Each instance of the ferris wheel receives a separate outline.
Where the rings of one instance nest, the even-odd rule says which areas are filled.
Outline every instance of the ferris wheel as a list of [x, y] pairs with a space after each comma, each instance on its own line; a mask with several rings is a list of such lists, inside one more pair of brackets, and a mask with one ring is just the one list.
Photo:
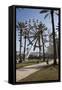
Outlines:
[[[45, 45], [44, 44], [44, 38], [42, 38], [48, 36], [45, 34], [44, 36], [43, 34], [47, 29], [45, 25], [46, 24], [41, 23], [43, 22], [38, 22], [38, 19], [37, 21], [33, 20], [31, 21], [30, 19], [27, 23], [27, 21], [23, 23], [19, 23], [19, 26], [21, 26], [16, 28], [19, 28], [21, 34], [20, 35], [20, 40], [22, 43], [22, 37], [24, 37], [24, 45], [22, 45], [20, 46], [20, 50], [21, 50], [21, 46], [24, 47], [24, 59], [29, 57], [30, 54], [32, 50], [35, 51], [36, 49], [37, 47], [39, 51], [39, 58], [41, 55], [41, 49], [43, 46], [43, 50]], [[20, 51], [20, 52], [21, 52], [22, 51]]]
[[41, 47], [42, 47], [44, 43], [43, 40], [43, 36], [47, 36], [45, 35], [43, 35], [43, 33], [46, 29], [47, 31], [47, 29], [44, 24], [41, 23], [43, 22], [39, 22], [39, 24], [37, 19], [37, 24], [33, 19], [32, 25], [31, 25], [30, 21], [28, 26], [30, 27], [26, 28], [26, 33], [28, 32], [28, 34], [26, 34], [26, 39], [28, 40], [28, 42], [27, 46], [29, 50], [28, 51], [28, 55], [26, 55], [27, 57], [28, 58], [31, 52], [29, 51], [33, 51], [31, 50], [35, 51], [37, 47], [39, 50], [39, 56], [41, 56]]

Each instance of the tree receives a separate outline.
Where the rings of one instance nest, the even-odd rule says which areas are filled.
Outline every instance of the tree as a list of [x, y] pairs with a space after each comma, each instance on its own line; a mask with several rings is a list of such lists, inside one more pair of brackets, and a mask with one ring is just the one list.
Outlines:
[[[37, 29], [35, 35], [34, 33], [34, 37], [36, 41], [34, 45], [34, 49], [33, 49], [34, 51], [37, 46], [39, 49], [39, 59], [42, 59], [40, 58], [41, 56], [41, 47], [43, 47], [43, 61], [45, 61], [45, 51], [44, 53], [45, 49], [44, 51], [44, 45], [43, 34], [46, 29], [47, 31], [46, 25], [45, 27], [45, 23], [44, 25], [41, 21], [38, 25], [38, 28], [35, 24], [35, 29]], [[38, 41], [38, 46], [36, 45], [37, 43]], [[42, 46], [41, 43], [41, 39], [42, 41]]]
[[58, 16], [58, 26], [57, 24], [56, 29], [58, 32], [58, 59], [60, 59], [60, 10], [57, 10], [59, 11], [55, 14]]
[[23, 61], [25, 61], [25, 57], [26, 45], [26, 41], [27, 31], [27, 27], [26, 29], [27, 25], [26, 27], [27, 22], [26, 20], [24, 29], [23, 33], [24, 39], [24, 52], [23, 57]]
[[23, 22], [18, 22], [17, 26], [16, 24], [16, 29], [17, 27], [20, 32], [20, 36], [19, 34], [20, 38], [19, 40], [20, 42], [20, 64], [22, 61], [21, 51], [22, 43], [22, 32], [24, 27], [25, 29], [25, 26]]
[[[42, 36], [40, 38], [42, 39], [42, 43], [43, 51], [43, 61], [45, 61], [45, 51], [44, 47], [45, 49], [44, 41], [43, 36], [44, 38], [43, 34], [45, 30], [47, 30], [46, 26], [44, 24], [40, 23], [39, 26], [38, 30], [39, 28], [39, 34]], [[40, 48], [39, 47], [39, 49], [40, 49]]]
[[55, 37], [55, 33], [54, 20], [54, 10], [53, 9], [49, 10], [47, 9], [45, 9], [39, 12], [42, 14], [42, 13], [46, 13], [46, 14], [44, 18], [46, 18], [49, 14], [50, 12], [51, 18], [52, 29], [53, 31], [52, 30], [53, 33], [53, 43], [54, 55], [54, 65], [57, 64], [56, 59], [56, 50]]

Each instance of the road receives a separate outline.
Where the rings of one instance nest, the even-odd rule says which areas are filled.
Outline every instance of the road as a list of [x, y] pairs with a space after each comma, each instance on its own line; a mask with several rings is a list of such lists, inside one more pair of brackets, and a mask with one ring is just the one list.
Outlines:
[[22, 79], [25, 78], [31, 74], [36, 72], [36, 71], [40, 70], [41, 67], [44, 66], [42, 67], [53, 64], [53, 60], [52, 60], [48, 62], [50, 63], [48, 64], [45, 62], [40, 63], [38, 64], [27, 66], [26, 66], [22, 68], [16, 69], [16, 82], [17, 82]]

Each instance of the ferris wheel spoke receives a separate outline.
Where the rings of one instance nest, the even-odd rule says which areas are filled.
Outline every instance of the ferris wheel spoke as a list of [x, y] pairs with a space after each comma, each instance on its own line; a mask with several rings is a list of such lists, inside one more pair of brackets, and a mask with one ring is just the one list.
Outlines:
[[28, 38], [29, 44], [26, 46], [33, 45], [32, 41]]
[[31, 41], [28, 37], [29, 42], [30, 43], [26, 46], [33, 45], [33, 41], [35, 41], [36, 37], [32, 40]]
[[27, 36], [27, 38], [34, 38], [36, 36]]
[[32, 50], [36, 40], [32, 43], [34, 44], [30, 46], [32, 47], [29, 48], [28, 56], [27, 54], [26, 58], [30, 57], [29, 56], [31, 51]]
[[36, 32], [30, 30], [29, 33], [30, 34], [35, 34]]
[[37, 41], [39, 40], [37, 38], [36, 41], [34, 45], [33, 51], [35, 51]]

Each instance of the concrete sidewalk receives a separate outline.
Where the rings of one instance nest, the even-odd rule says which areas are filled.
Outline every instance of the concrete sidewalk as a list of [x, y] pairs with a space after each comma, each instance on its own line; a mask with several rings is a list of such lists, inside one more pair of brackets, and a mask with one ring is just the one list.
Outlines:
[[16, 69], [16, 82], [17, 82], [22, 79], [25, 78], [31, 74], [39, 70], [41, 70], [39, 69], [43, 66], [46, 66], [52, 64], [53, 62], [53, 60], [49, 61], [49, 64], [48, 64], [45, 62], [33, 65], [22, 67], [24, 68]]

